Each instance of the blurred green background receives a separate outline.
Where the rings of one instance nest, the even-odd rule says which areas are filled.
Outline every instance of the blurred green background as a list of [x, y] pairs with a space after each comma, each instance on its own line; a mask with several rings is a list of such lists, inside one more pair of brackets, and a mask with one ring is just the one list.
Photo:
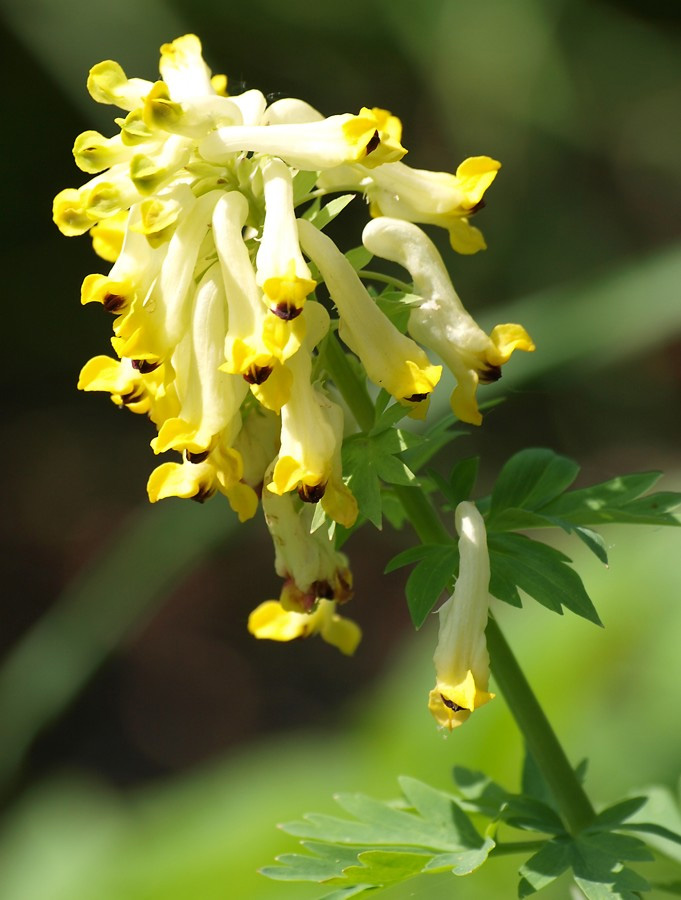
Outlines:
[[[366, 790], [386, 799], [396, 793], [395, 776], [405, 773], [447, 788], [453, 763], [483, 768], [511, 789], [517, 787], [521, 742], [501, 698], [444, 741], [425, 709], [436, 629], [432, 620], [415, 639], [404, 607], [401, 574], [381, 577], [383, 564], [412, 537], [368, 531], [349, 545], [358, 591], [349, 611], [366, 633], [354, 660], [315, 640], [288, 646], [256, 643], [244, 629], [249, 609], [278, 590], [269, 540], [260, 521], [236, 528], [226, 503], [145, 505], [145, 481], [153, 464], [146, 421], [117, 411], [104, 397], [76, 393], [76, 376], [85, 359], [108, 350], [109, 318], [77, 301], [81, 279], [101, 267], [85, 240], [65, 240], [49, 220], [53, 194], [83, 181], [69, 153], [76, 134], [91, 127], [111, 134], [112, 108], [94, 105], [84, 88], [88, 68], [103, 58], [117, 59], [130, 75], [155, 78], [158, 45], [189, 30], [200, 34], [212, 70], [229, 74], [231, 91], [257, 86], [271, 97], [301, 96], [328, 114], [381, 105], [403, 118], [410, 165], [452, 171], [466, 155], [487, 154], [504, 162], [479, 221], [490, 249], [474, 257], [448, 257], [454, 284], [480, 322], [521, 321], [539, 344], [537, 354], [510, 362], [502, 383], [507, 400], [487, 416], [484, 428], [456, 442], [441, 461], [482, 453], [481, 492], [512, 451], [541, 444], [579, 459], [584, 484], [641, 469], [662, 468], [667, 489], [681, 484], [681, 296], [681, 18], [677, 4], [636, 0], [481, 0], [473, 5], [455, 0], [345, 0], [342, 4], [165, 0], [2, 0], [4, 239], [1, 246], [4, 304], [3, 626], [0, 677], [0, 784], [5, 811], [0, 831], [0, 900], [266, 900], [319, 897], [323, 889], [270, 883], [254, 870], [296, 845], [273, 826], [309, 810], [330, 811], [335, 790]], [[571, 546], [606, 629], [534, 608], [498, 610], [500, 618], [573, 760], [590, 755], [588, 789], [597, 804], [652, 781], [674, 787], [681, 755], [679, 720], [681, 581], [678, 533], [624, 528], [606, 534], [612, 565], [606, 570]], [[436, 877], [385, 892], [386, 898], [513, 897], [515, 860], [492, 861], [474, 878]], [[339, 236], [347, 247], [358, 244], [365, 209], [356, 201]], [[545, 896], [568, 898], [564, 882]]]

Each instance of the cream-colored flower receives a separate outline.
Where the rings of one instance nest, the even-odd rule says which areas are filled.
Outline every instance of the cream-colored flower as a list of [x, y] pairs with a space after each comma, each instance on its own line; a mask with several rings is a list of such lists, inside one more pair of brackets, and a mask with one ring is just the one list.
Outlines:
[[384, 388], [398, 400], [416, 404], [428, 398], [441, 376], [441, 366], [432, 366], [424, 351], [408, 337], [402, 334], [378, 308], [351, 265], [331, 239], [305, 220], [299, 219], [298, 228], [302, 247], [319, 269], [340, 315], [339, 333], [344, 342], [358, 355], [369, 377], [378, 385]]
[[287, 165], [278, 159], [269, 159], [262, 166], [264, 188], [265, 214], [262, 236], [256, 259], [257, 282], [263, 291], [270, 310], [276, 315], [285, 320], [293, 319], [300, 314], [306, 298], [316, 287], [300, 249], [293, 200], [293, 185], [291, 171]]
[[457, 385], [451, 397], [451, 407], [456, 416], [467, 423], [479, 425], [482, 420], [475, 397], [478, 383], [489, 383], [501, 377], [501, 367], [516, 349], [531, 351], [535, 349], [533, 342], [522, 326], [514, 324], [497, 325], [488, 336], [466, 311], [454, 289], [444, 264], [435, 246], [418, 226], [402, 220], [381, 217], [370, 222], [363, 231], [363, 244], [375, 255], [397, 262], [408, 270], [413, 280], [415, 293], [423, 299], [410, 313], [408, 328], [411, 335], [422, 344], [438, 354], [455, 376]]
[[489, 656], [486, 645], [485, 632], [488, 617], [490, 568], [484, 521], [473, 503], [465, 501], [457, 506], [455, 514], [456, 526], [459, 537], [460, 566], [454, 593], [439, 609], [439, 636], [434, 658], [436, 673], [436, 685], [430, 693], [428, 707], [440, 726], [451, 730], [466, 721], [472, 712], [494, 697], [488, 690], [489, 676]]

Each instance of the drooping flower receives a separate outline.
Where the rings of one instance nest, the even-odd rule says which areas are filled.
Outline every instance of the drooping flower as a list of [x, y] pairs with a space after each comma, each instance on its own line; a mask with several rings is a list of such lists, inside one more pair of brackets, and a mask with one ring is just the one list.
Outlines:
[[270, 159], [263, 164], [262, 169], [264, 187], [265, 213], [262, 237], [256, 259], [257, 282], [264, 292], [272, 312], [284, 320], [294, 319], [301, 312], [305, 299], [316, 286], [300, 250], [293, 199], [293, 181], [290, 169], [280, 159]]
[[330, 239], [308, 222], [302, 219], [297, 223], [303, 248], [320, 270], [340, 316], [339, 331], [341, 338], [358, 356], [369, 377], [378, 385], [384, 388], [398, 400], [416, 405], [427, 399], [440, 378], [441, 367], [432, 365], [424, 351], [412, 340], [400, 332], [378, 308], [349, 262]]
[[440, 726], [451, 730], [466, 721], [472, 712], [494, 697], [488, 690], [489, 678], [489, 656], [486, 645], [485, 632], [488, 617], [490, 568], [484, 520], [473, 503], [465, 501], [457, 506], [455, 513], [460, 558], [459, 573], [453, 594], [439, 609], [439, 636], [434, 658], [436, 673], [436, 684], [429, 696], [429, 709]]
[[284, 641], [319, 633], [326, 642], [330, 643], [348, 655], [353, 653], [361, 637], [361, 631], [355, 623], [336, 613], [336, 604], [345, 602], [352, 597], [352, 577], [346, 556], [335, 549], [333, 541], [325, 529], [311, 530], [312, 508], [291, 494], [280, 495], [265, 492], [262, 497], [266, 520], [275, 547], [275, 569], [284, 581], [279, 599], [265, 601], [250, 614], [248, 629], [257, 638]]
[[460, 420], [477, 426], [483, 421], [476, 400], [476, 386], [496, 381], [501, 376], [501, 366], [507, 362], [514, 350], [534, 351], [535, 346], [522, 326], [515, 324], [496, 325], [489, 337], [477, 324], [463, 306], [452, 284], [443, 262], [433, 243], [417, 225], [401, 220], [382, 217], [370, 222], [363, 231], [363, 243], [373, 254], [398, 263], [408, 270], [414, 283], [414, 292], [422, 299], [410, 313], [408, 330], [415, 339], [438, 354], [455, 376], [457, 385], [451, 397], [451, 409]]
[[329, 315], [318, 302], [307, 303], [302, 315], [307, 328], [307, 334], [300, 352], [287, 361], [286, 366], [291, 375], [291, 388], [289, 400], [281, 409], [281, 446], [267, 490], [280, 495], [296, 489], [303, 501], [313, 503], [320, 501], [327, 515], [349, 528], [357, 518], [357, 505], [353, 496], [342, 480], [341, 448], [343, 432], [343, 411], [311, 383], [311, 352], [329, 330]]
[[[302, 100], [287, 97], [270, 104], [258, 89], [228, 96], [226, 76], [212, 76], [195, 35], [186, 35], [161, 47], [159, 81], [131, 78], [111, 59], [92, 68], [87, 87], [95, 101], [122, 109], [112, 137], [90, 129], [77, 137], [73, 150], [76, 163], [89, 178], [83, 186], [62, 190], [54, 200], [54, 221], [66, 236], [90, 233], [96, 253], [112, 267], [84, 278], [81, 303], [98, 304], [114, 315], [112, 345], [117, 357], [97, 356], [82, 367], [79, 389], [108, 392], [115, 404], [149, 416], [158, 431], [151, 448], [163, 457], [148, 478], [147, 489], [151, 503], [173, 496], [201, 501], [223, 493], [242, 521], [255, 514], [260, 496], [275, 545], [276, 569], [284, 580], [280, 596], [254, 610], [249, 627], [256, 636], [282, 640], [314, 633], [351, 654], [360, 638], [359, 627], [338, 615], [335, 607], [353, 594], [347, 559], [335, 549], [334, 523], [350, 528], [358, 516], [358, 503], [345, 484], [342, 460], [344, 413], [325, 384], [335, 328], [375, 384], [389, 392], [415, 416], [423, 416], [441, 372], [417, 341], [439, 353], [458, 378], [452, 409], [465, 421], [479, 421], [474, 387], [495, 374], [514, 348], [532, 349], [521, 326], [498, 326], [489, 337], [475, 325], [443, 278], [443, 265], [413, 221], [447, 227], [455, 250], [473, 252], [485, 243], [469, 222], [500, 165], [486, 156], [466, 160], [453, 176], [405, 167], [401, 120], [384, 109], [372, 108], [326, 117]], [[373, 252], [402, 263], [412, 274], [422, 301], [410, 316], [408, 337], [390, 322], [334, 242], [320, 231], [325, 216], [314, 203], [301, 213], [300, 206], [339, 187], [363, 192], [385, 230], [367, 231], [368, 238], [388, 241]], [[315, 292], [317, 279], [324, 281], [340, 318], [333, 324]], [[407, 227], [409, 251], [389, 249], [396, 222]]]

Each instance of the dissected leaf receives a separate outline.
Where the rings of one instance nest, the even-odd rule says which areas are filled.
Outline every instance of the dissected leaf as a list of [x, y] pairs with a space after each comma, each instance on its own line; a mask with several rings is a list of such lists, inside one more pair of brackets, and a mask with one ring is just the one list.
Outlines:
[[[509, 594], [508, 585], [517, 586], [547, 608], [562, 615], [563, 606], [588, 620], [600, 625], [600, 620], [577, 572], [569, 566], [570, 559], [553, 547], [517, 534], [489, 534], [488, 541], [492, 574], [490, 590], [499, 599], [516, 605], [517, 592]], [[503, 587], [501, 596], [495, 593], [495, 588]]]
[[304, 212], [303, 217], [309, 221], [321, 230], [340, 214], [347, 205], [355, 198], [356, 194], [346, 194], [334, 198], [323, 206], [319, 206], [314, 203]]
[[459, 557], [458, 545], [443, 546], [437, 555], [432, 554], [418, 563], [409, 576], [406, 586], [407, 602], [413, 624], [417, 629], [421, 627], [445, 590], [451, 583], [458, 571]]
[[473, 770], [460, 766], [455, 766], [453, 770], [453, 779], [461, 796], [460, 803], [463, 809], [478, 812], [492, 819], [496, 819], [504, 805], [511, 796], [507, 791], [483, 772]]
[[518, 888], [518, 897], [523, 898], [529, 896], [545, 887], [557, 878], [570, 867], [571, 861], [570, 840], [563, 837], [559, 837], [545, 843], [538, 852], [520, 867], [519, 872], [521, 878]]
[[563, 493], [575, 479], [580, 470], [577, 463], [550, 450], [539, 448], [531, 448], [519, 452], [509, 459], [500, 472], [491, 495], [490, 518], [491, 527], [497, 513], [507, 508], [536, 509]]

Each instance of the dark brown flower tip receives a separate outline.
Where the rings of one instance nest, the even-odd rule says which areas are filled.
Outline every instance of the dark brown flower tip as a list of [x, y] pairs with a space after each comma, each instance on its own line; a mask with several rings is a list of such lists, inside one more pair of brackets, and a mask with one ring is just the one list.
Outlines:
[[501, 366], [486, 363], [482, 369], [478, 371], [479, 381], [482, 384], [489, 384], [498, 381], [502, 376]]
[[486, 207], [486, 202], [484, 198], [468, 210], [468, 215], [473, 215]]
[[141, 388], [135, 388], [126, 394], [121, 394], [120, 397], [122, 404], [126, 406], [141, 401], [145, 395], [145, 391]]
[[427, 399], [429, 395], [428, 393], [416, 393], [404, 398], [407, 402], [414, 402], [416, 403], [421, 402]]
[[161, 364], [159, 360], [141, 359], [133, 359], [131, 362], [132, 367], [142, 374], [148, 374], [158, 368]]
[[206, 460], [207, 457], [209, 456], [210, 450], [207, 450], [199, 452], [191, 452], [187, 450], [185, 453], [187, 461], [193, 464], [199, 464]]
[[114, 314], [118, 312], [128, 303], [124, 296], [111, 293], [106, 293], [103, 298], [102, 303], [103, 307], [109, 312]]
[[282, 302], [270, 308], [272, 313], [284, 321], [291, 321], [298, 317], [301, 313], [302, 309], [293, 304], [286, 302]]
[[316, 485], [308, 485], [302, 484], [298, 489], [298, 495], [303, 502], [310, 503], [317, 503], [324, 495], [326, 486], [324, 482]]
[[253, 364], [244, 375], [243, 373], [243, 377], [246, 382], [250, 384], [259, 385], [266, 381], [269, 377], [272, 371], [272, 367], [268, 366], [260, 367]]
[[314, 581], [311, 586], [311, 590], [314, 594], [316, 598], [330, 600], [334, 599], [334, 590], [331, 584], [326, 580]]
[[334, 599], [341, 604], [350, 600], [354, 596], [352, 577], [350, 570], [345, 569], [336, 571], [336, 578], [334, 588]]
[[368, 155], [378, 148], [380, 142], [380, 136], [378, 130], [376, 130], [366, 146], [366, 155]]
[[464, 707], [459, 705], [445, 697], [443, 694], [440, 694], [443, 703], [446, 707], [454, 712], [465, 711], [470, 711]]
[[196, 494], [191, 497], [192, 500], [199, 503], [203, 503], [214, 495], [215, 491], [215, 488], [208, 486], [201, 486]]

